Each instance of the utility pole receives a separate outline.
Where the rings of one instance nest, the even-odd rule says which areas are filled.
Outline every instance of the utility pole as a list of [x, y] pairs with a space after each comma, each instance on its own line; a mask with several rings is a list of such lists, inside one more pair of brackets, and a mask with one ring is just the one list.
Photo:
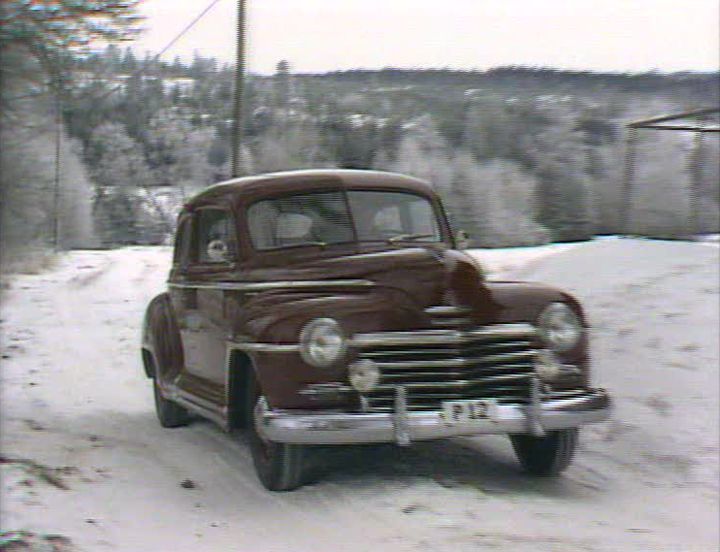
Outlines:
[[232, 178], [240, 176], [242, 162], [243, 130], [243, 99], [245, 64], [245, 0], [238, 0], [237, 33], [236, 71], [235, 80], [234, 107], [232, 135]]

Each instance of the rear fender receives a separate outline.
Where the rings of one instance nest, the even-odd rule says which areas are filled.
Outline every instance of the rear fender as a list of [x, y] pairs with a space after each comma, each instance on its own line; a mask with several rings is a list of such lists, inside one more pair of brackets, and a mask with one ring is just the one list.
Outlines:
[[156, 296], [149, 304], [146, 310], [143, 326], [142, 340], [143, 360], [147, 376], [157, 378], [161, 386], [174, 381], [181, 372], [184, 362], [181, 338], [175, 318], [170, 299], [168, 293], [163, 293]]

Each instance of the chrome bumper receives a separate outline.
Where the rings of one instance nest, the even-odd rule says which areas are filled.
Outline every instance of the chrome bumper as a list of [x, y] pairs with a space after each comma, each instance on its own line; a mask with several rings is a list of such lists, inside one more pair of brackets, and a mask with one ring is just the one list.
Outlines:
[[607, 420], [611, 408], [609, 395], [602, 389], [591, 389], [583, 396], [564, 399], [544, 400], [535, 393], [530, 405], [495, 405], [490, 411], [487, 418], [466, 423], [448, 423], [439, 411], [407, 412], [402, 407], [393, 413], [348, 413], [269, 410], [263, 401], [258, 404], [256, 412], [256, 428], [263, 437], [272, 441], [297, 444], [352, 444], [394, 442], [403, 446], [415, 440], [426, 440], [483, 434], [529, 434], [540, 436], [547, 431], [578, 427], [584, 424]]

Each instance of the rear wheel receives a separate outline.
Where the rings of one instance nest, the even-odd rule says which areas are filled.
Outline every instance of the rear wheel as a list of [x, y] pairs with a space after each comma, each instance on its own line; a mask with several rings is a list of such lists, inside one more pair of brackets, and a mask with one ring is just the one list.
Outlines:
[[257, 475], [263, 486], [272, 491], [289, 491], [304, 485], [306, 446], [274, 442], [264, 438], [257, 430], [257, 418], [259, 410], [258, 406], [264, 403], [265, 399], [262, 395], [257, 381], [253, 372], [248, 377], [249, 390], [251, 394], [248, 403], [248, 408], [252, 409], [249, 427], [249, 438], [252, 457]]
[[157, 417], [162, 427], [169, 428], [181, 427], [187, 425], [190, 421], [190, 414], [181, 406], [163, 397], [162, 393], [157, 382], [156, 376], [153, 380], [154, 399]]
[[510, 438], [517, 457], [523, 467], [528, 473], [538, 476], [553, 476], [557, 475], [567, 468], [570, 464], [577, 446], [579, 432], [577, 428], [549, 432], [543, 437], [535, 437], [528, 435], [511, 435]]

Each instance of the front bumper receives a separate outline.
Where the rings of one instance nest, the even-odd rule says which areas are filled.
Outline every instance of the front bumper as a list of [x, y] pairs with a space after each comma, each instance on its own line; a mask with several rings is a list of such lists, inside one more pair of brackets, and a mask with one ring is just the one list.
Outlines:
[[403, 445], [415, 440], [426, 440], [483, 434], [527, 434], [542, 436], [547, 431], [571, 428], [608, 419], [611, 410], [610, 397], [604, 389], [591, 389], [585, 394], [574, 398], [544, 400], [536, 392], [530, 405], [507, 404], [493, 406], [487, 418], [464, 423], [447, 423], [441, 413], [436, 411], [407, 412], [403, 407], [403, 397], [399, 395], [394, 413], [349, 413], [272, 410], [262, 401], [258, 404], [256, 412], [256, 428], [263, 437], [272, 441], [297, 444], [353, 444], [394, 442]]

